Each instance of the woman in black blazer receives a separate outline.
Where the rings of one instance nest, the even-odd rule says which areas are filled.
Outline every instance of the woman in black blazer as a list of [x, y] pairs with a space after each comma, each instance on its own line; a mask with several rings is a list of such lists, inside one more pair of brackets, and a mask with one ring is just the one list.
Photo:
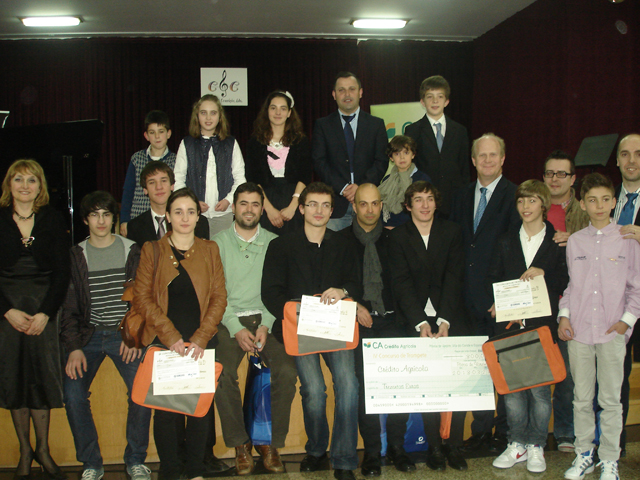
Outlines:
[[298, 199], [301, 192], [311, 180], [312, 170], [309, 142], [303, 133], [301, 121], [294, 107], [294, 100], [290, 93], [285, 91], [274, 91], [268, 95], [255, 121], [253, 134], [245, 148], [245, 174], [247, 182], [254, 182], [262, 187], [265, 195], [264, 206], [266, 214], [261, 217], [261, 226], [279, 235], [302, 226], [302, 218], [298, 210]]

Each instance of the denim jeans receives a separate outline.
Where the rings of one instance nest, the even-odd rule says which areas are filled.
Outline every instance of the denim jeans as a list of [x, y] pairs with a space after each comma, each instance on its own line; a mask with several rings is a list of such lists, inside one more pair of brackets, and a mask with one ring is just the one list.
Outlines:
[[74, 439], [77, 460], [82, 463], [85, 469], [90, 468], [98, 469], [104, 465], [98, 442], [98, 436], [91, 412], [90, 399], [90, 386], [102, 362], [106, 356], [110, 357], [127, 386], [128, 394], [128, 411], [126, 431], [127, 445], [124, 455], [124, 461], [127, 466], [143, 464], [146, 457], [149, 438], [149, 430], [151, 415], [151, 409], [137, 405], [131, 401], [130, 394], [140, 361], [137, 359], [127, 364], [123, 361], [119, 351], [122, 339], [119, 333], [111, 331], [94, 332], [89, 342], [82, 349], [87, 361], [87, 370], [82, 377], [75, 380], [70, 379], [66, 374], [64, 378], [64, 400], [67, 416]]
[[351, 225], [353, 220], [354, 213], [353, 209], [352, 204], [349, 204], [348, 208], [344, 216], [339, 218], [331, 218], [326, 227], [334, 231], [339, 231]]
[[300, 382], [305, 428], [308, 438], [305, 448], [307, 454], [319, 457], [326, 453], [329, 442], [329, 431], [326, 413], [326, 387], [320, 362], [320, 354], [333, 375], [335, 402], [333, 432], [330, 451], [331, 463], [334, 469], [355, 470], [358, 464], [357, 448], [358, 426], [358, 381], [355, 374], [354, 355], [352, 349], [332, 352], [299, 356], [295, 357]]
[[552, 410], [550, 385], [549, 385], [504, 395], [507, 419], [509, 429], [508, 438], [509, 442], [518, 442], [524, 444], [531, 444], [545, 446], [548, 434], [548, 428]]
[[567, 374], [565, 380], [555, 385], [553, 396], [554, 436], [556, 440], [562, 439], [566, 439], [573, 441], [574, 436], [573, 413], [573, 395], [574, 383], [571, 374], [568, 351], [567, 342], [559, 339], [558, 344], [566, 366]]

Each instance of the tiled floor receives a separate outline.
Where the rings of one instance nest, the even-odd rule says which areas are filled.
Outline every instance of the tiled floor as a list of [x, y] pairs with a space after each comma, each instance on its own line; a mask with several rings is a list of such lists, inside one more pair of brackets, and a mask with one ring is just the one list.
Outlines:
[[[434, 472], [426, 466], [423, 459], [417, 457], [417, 472], [403, 473], [396, 471], [393, 466], [383, 466], [381, 480], [414, 480], [426, 478], [431, 479], [483, 480], [502, 479], [516, 480], [555, 479], [562, 479], [564, 471], [568, 468], [574, 458], [572, 454], [567, 454], [555, 450], [545, 452], [547, 467], [546, 472], [539, 474], [529, 473], [526, 469], [526, 462], [517, 465], [510, 469], [502, 470], [492, 467], [493, 455], [481, 458], [468, 458], [469, 469], [464, 472], [455, 471], [450, 468], [443, 472]], [[619, 467], [621, 480], [640, 480], [640, 437], [640, 427], [630, 438], [631, 442], [627, 444], [627, 456], [620, 460]], [[290, 480], [333, 480], [333, 475], [329, 469], [311, 473], [299, 473], [299, 465], [304, 455], [290, 455], [283, 457], [288, 472], [281, 477]], [[104, 480], [129, 480], [122, 465], [110, 465], [105, 468]], [[275, 480], [275, 475], [266, 473], [262, 468], [257, 468], [255, 473], [248, 478], [252, 480]], [[78, 480], [82, 471], [79, 467], [65, 468], [69, 475], [69, 480]], [[0, 480], [13, 480], [13, 472], [9, 470], [0, 470]], [[158, 464], [149, 464], [152, 471], [152, 480], [157, 480]], [[34, 471], [31, 476], [31, 480], [46, 480], [43, 475]], [[584, 480], [597, 480], [599, 476], [599, 469], [594, 474], [588, 475]], [[358, 480], [364, 479], [358, 468], [356, 475]], [[233, 465], [232, 459], [226, 459], [227, 464]], [[233, 475], [234, 471], [230, 470], [229, 475]]]

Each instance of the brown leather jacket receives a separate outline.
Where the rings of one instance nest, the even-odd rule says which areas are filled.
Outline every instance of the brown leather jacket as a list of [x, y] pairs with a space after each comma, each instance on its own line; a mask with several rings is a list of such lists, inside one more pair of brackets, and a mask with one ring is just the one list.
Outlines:
[[[157, 335], [159, 339], [165, 346], [169, 347], [181, 339], [181, 335], [167, 316], [168, 302], [168, 287], [172, 280], [178, 276], [177, 263], [169, 242], [170, 232], [157, 242], [160, 249], [159, 262], [154, 280], [154, 255], [153, 246], [149, 241], [143, 246], [135, 284], [133, 306], [145, 318], [146, 324], [142, 339], [144, 345], [150, 344]], [[216, 333], [226, 307], [227, 296], [223, 268], [218, 247], [215, 242], [196, 237], [193, 245], [186, 253], [182, 264], [192, 280], [199, 302], [201, 311], [200, 326], [188, 341], [196, 343], [200, 348], [206, 348], [207, 344]]]

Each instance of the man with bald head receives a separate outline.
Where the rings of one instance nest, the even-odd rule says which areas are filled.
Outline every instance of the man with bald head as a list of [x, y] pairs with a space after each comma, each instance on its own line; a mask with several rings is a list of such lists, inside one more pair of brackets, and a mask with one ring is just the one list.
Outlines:
[[[495, 322], [488, 312], [493, 303], [492, 293], [485, 286], [493, 251], [498, 239], [502, 233], [521, 226], [515, 200], [516, 185], [505, 178], [501, 172], [506, 157], [504, 140], [493, 133], [486, 133], [472, 143], [472, 162], [477, 171], [477, 180], [457, 192], [452, 199], [450, 219], [460, 225], [462, 229], [465, 260], [464, 297], [476, 334], [490, 337], [494, 335]], [[492, 451], [501, 453], [506, 447], [507, 426], [503, 400], [499, 396], [498, 407], [498, 415], [494, 421], [493, 412], [474, 412], [474, 421], [472, 425], [472, 437], [465, 442], [465, 449], [476, 450], [486, 446]], [[492, 437], [493, 425], [496, 430]]]
[[[637, 197], [640, 192], [640, 134], [634, 133], [621, 138], [617, 151], [617, 164], [620, 170], [623, 183], [616, 188], [616, 205], [611, 214], [618, 225], [624, 225], [619, 232], [630, 240], [640, 241], [640, 217], [639, 213], [640, 201]], [[635, 328], [627, 347], [627, 351], [624, 364], [624, 374], [621, 392], [621, 401], [623, 409], [623, 430], [620, 441], [621, 457], [626, 455], [626, 429], [624, 429], [629, 409], [629, 397], [630, 389], [629, 378], [632, 367], [632, 346], [636, 345], [636, 352], [640, 352], [640, 329]], [[635, 353], [637, 359], [639, 354]]]
[[[406, 336], [404, 325], [398, 322], [395, 315], [389, 260], [389, 230], [383, 227], [381, 219], [382, 201], [377, 187], [368, 182], [357, 187], [354, 200], [355, 221], [339, 233], [356, 246], [358, 271], [364, 290], [362, 298], [358, 298], [357, 315], [360, 338], [390, 338]], [[355, 352], [356, 374], [360, 383], [358, 422], [365, 449], [364, 457], [361, 467], [362, 474], [366, 476], [379, 476], [381, 472], [381, 453], [380, 422], [378, 414], [366, 415], [365, 406], [362, 342], [360, 342]], [[389, 414], [387, 421], [387, 437], [388, 441], [387, 458], [393, 461], [397, 470], [406, 472], [416, 470], [415, 465], [405, 452], [403, 446], [408, 414]]]

